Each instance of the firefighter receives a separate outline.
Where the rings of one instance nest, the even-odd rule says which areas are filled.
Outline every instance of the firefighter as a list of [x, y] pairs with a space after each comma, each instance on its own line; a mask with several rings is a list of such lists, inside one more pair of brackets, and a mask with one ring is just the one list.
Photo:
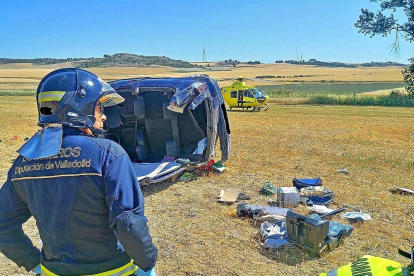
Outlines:
[[[77, 275], [111, 276], [120, 275], [155, 275], [154, 269], [158, 252], [152, 241], [144, 214], [144, 199], [131, 162], [123, 148], [115, 142], [103, 138], [104, 108], [121, 103], [124, 99], [108, 84], [90, 72], [74, 68], [54, 70], [42, 79], [37, 90], [37, 101], [39, 118], [38, 125], [42, 127], [36, 134], [19, 149], [19, 154], [8, 173], [7, 179], [0, 191], [0, 251], [19, 266], [23, 266], [28, 271], [41, 270], [41, 275], [54, 276]], [[35, 247], [22, 230], [22, 226], [32, 215], [35, 219], [43, 246], [41, 252]]]

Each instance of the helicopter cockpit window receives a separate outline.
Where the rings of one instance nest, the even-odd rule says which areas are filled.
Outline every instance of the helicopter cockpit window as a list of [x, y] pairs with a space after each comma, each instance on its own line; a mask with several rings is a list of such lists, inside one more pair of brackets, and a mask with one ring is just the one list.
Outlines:
[[244, 98], [245, 97], [253, 98], [253, 95], [251, 91], [249, 90], [245, 90], [244, 94]]
[[265, 98], [265, 94], [262, 90], [255, 88], [256, 89], [252, 89], [254, 94], [256, 98]]
[[237, 98], [237, 91], [232, 91], [231, 94], [231, 98]]

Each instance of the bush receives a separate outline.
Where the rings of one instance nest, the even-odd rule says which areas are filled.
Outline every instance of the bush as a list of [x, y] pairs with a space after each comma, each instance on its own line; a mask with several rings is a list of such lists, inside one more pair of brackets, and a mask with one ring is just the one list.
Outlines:
[[394, 96], [372, 97], [356, 97], [354, 96], [340, 97], [332, 95], [319, 95], [312, 97], [304, 103], [311, 104], [334, 105], [366, 106], [377, 106], [400, 107], [414, 107], [414, 101], [413, 99], [403, 95], [398, 96]]
[[413, 70], [414, 65], [413, 63], [410, 67], [402, 71], [403, 76], [404, 78], [404, 82], [408, 85], [405, 87], [407, 92], [408, 93], [410, 98], [414, 98], [414, 70], [412, 72], [411, 67]]

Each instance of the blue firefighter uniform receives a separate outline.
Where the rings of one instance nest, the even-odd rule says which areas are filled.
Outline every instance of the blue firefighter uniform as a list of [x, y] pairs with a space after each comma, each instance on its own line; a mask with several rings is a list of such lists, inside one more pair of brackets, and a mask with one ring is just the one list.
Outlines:
[[[57, 155], [41, 159], [30, 160], [19, 155], [9, 172], [7, 180], [0, 190], [0, 250], [4, 255], [29, 271], [40, 263], [42, 264], [42, 275], [91, 275], [95, 274], [104, 276], [117, 275], [131, 275], [137, 270], [137, 266], [146, 271], [154, 267], [157, 256], [157, 250], [150, 237], [144, 211], [144, 200], [131, 161], [121, 146], [112, 141], [87, 135], [75, 128], [64, 128], [61, 149]], [[34, 246], [22, 230], [22, 226], [33, 215], [35, 219], [43, 245], [41, 252]]]

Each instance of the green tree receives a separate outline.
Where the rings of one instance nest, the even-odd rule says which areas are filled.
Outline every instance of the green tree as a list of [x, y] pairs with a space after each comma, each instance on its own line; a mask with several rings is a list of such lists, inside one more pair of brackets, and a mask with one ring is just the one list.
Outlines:
[[[395, 38], [392, 48], [393, 51], [398, 54], [400, 50], [399, 38], [401, 37], [410, 43], [414, 41], [414, 0], [371, 0], [371, 2], [379, 2], [381, 10], [376, 13], [372, 12], [367, 9], [361, 9], [361, 13], [357, 22], [353, 25], [360, 30], [357, 32], [372, 36], [379, 35], [385, 37], [394, 34]], [[406, 88], [411, 97], [414, 97], [414, 57], [409, 60], [412, 64], [408, 68], [402, 71], [403, 76], [407, 86]], [[394, 17], [395, 12], [402, 10], [406, 17], [402, 23]], [[383, 13], [388, 11], [389, 15]]]

